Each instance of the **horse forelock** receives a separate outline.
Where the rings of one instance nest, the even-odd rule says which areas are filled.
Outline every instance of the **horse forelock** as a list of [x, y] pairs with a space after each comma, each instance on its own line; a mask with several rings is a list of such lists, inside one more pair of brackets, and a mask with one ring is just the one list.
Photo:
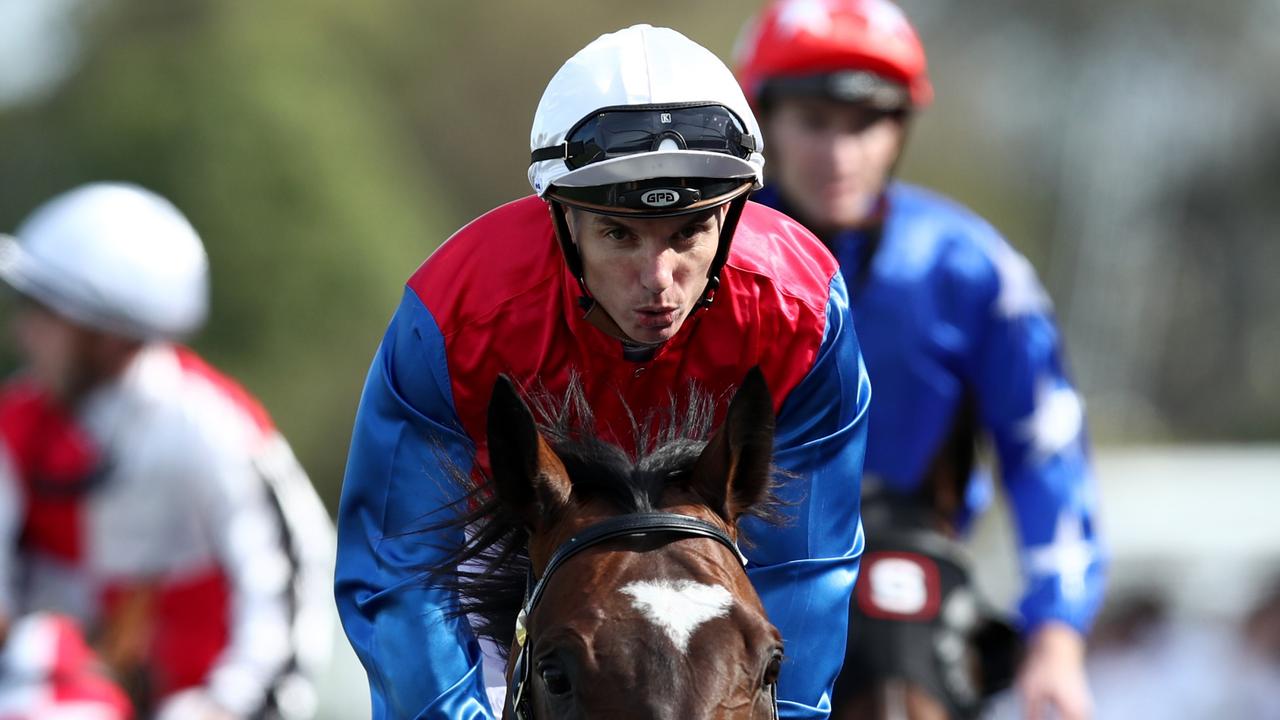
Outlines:
[[[654, 511], [675, 504], [690, 504], [688, 493], [678, 491], [703, 449], [718, 410], [728, 400], [702, 391], [691, 382], [682, 398], [673, 393], [668, 404], [641, 418], [630, 415], [634, 450], [629, 451], [598, 438], [595, 418], [580, 379], [573, 376], [566, 391], [558, 396], [540, 388], [525, 394], [540, 431], [565, 466], [575, 500], [585, 504], [603, 503], [618, 514]], [[517, 514], [489, 491], [487, 479], [476, 473], [457, 470], [452, 475], [465, 492], [457, 517], [442, 524], [464, 531], [465, 541], [428, 570], [430, 581], [458, 592], [459, 603], [455, 616], [468, 616], [478, 635], [490, 639], [505, 653], [513, 640], [516, 616], [522, 606], [530, 569], [527, 545], [529, 536]], [[772, 515], [768, 503], [752, 513], [767, 518]]]

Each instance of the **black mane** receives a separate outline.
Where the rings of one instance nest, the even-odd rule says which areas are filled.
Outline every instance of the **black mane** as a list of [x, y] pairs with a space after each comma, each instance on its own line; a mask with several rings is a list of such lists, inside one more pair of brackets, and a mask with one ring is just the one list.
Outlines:
[[[682, 403], [673, 395], [668, 406], [641, 420], [630, 415], [635, 454], [595, 437], [595, 416], [587, 403], [581, 383], [575, 378], [562, 398], [540, 391], [527, 398], [542, 433], [565, 465], [576, 498], [605, 500], [621, 514], [656, 511], [667, 487], [682, 480], [691, 471], [708, 439], [717, 408], [727, 404], [727, 398], [716, 398], [691, 384]], [[433, 526], [428, 530], [462, 530], [467, 538], [461, 545], [448, 549], [445, 558], [427, 570], [427, 583], [455, 591], [460, 601], [454, 616], [468, 616], [478, 635], [492, 640], [505, 656], [514, 636], [515, 619], [523, 603], [530, 566], [527, 550], [528, 534], [521, 521], [488, 490], [487, 481], [457, 468], [452, 474], [463, 493], [455, 518]], [[767, 501], [748, 513], [766, 519], [774, 519], [774, 502]]]

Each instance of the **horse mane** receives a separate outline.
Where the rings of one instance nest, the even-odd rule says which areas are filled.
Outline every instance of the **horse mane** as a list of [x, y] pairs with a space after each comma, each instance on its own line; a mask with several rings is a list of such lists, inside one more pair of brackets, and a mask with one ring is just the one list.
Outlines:
[[[577, 498], [604, 500], [622, 514], [650, 512], [659, 508], [665, 489], [688, 476], [710, 437], [717, 409], [727, 403], [727, 397], [716, 397], [691, 382], [682, 401], [672, 392], [669, 403], [639, 420], [628, 408], [628, 419], [636, 450], [633, 454], [596, 436], [594, 413], [588, 403], [580, 377], [573, 376], [564, 395], [557, 396], [540, 387], [526, 397], [541, 432], [563, 462]], [[477, 636], [493, 641], [505, 658], [514, 637], [516, 617], [523, 605], [531, 566], [527, 551], [529, 536], [521, 520], [491, 492], [487, 477], [450, 465], [450, 475], [462, 493], [452, 518], [426, 528], [427, 532], [444, 530], [463, 535], [462, 542], [446, 549], [444, 558], [426, 569], [428, 584], [455, 592], [459, 601], [450, 616], [468, 618]], [[745, 513], [769, 522], [778, 522], [778, 501], [770, 490], [765, 500]]]

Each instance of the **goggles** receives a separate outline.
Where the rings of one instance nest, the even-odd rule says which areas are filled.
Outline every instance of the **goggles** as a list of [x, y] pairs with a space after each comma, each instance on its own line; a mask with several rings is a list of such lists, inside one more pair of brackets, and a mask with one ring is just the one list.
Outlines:
[[568, 132], [564, 143], [535, 150], [531, 155], [531, 164], [547, 160], [562, 159], [572, 171], [590, 164], [617, 157], [669, 148], [668, 141], [677, 149], [724, 153], [746, 160], [758, 147], [756, 139], [746, 132], [740, 119], [724, 106], [716, 104], [625, 106], [598, 110], [581, 120]]
[[769, 79], [763, 85], [760, 92], [761, 102], [765, 104], [780, 98], [800, 96], [823, 97], [842, 102], [863, 104], [883, 112], [900, 112], [912, 109], [910, 91], [907, 85], [871, 72], [858, 70], [841, 70], [831, 72], [800, 76], [780, 76]]

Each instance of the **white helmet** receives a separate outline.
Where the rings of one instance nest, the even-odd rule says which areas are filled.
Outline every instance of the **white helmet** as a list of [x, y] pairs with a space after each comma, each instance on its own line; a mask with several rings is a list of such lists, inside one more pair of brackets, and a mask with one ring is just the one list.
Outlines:
[[165, 199], [138, 186], [118, 183], [92, 183], [57, 196], [34, 211], [12, 237], [0, 236], [0, 277], [18, 291], [73, 321], [93, 328], [139, 339], [174, 339], [191, 334], [203, 326], [208, 306], [208, 260], [200, 238], [181, 212]]
[[708, 282], [697, 307], [709, 306], [719, 285], [719, 273], [726, 263], [734, 229], [751, 191], [763, 183], [763, 144], [758, 124], [734, 75], [714, 54], [674, 30], [642, 24], [601, 36], [570, 58], [550, 80], [535, 114], [531, 135], [531, 162], [527, 176], [536, 193], [549, 202], [562, 252], [584, 295], [579, 301], [585, 309], [594, 303], [586, 286], [582, 262], [571, 239], [563, 204], [611, 216], [662, 217], [696, 212], [728, 203], [729, 209], [722, 224], [717, 252], [707, 273]]
[[[599, 37], [568, 60], [550, 81], [535, 113], [531, 136], [530, 182], [537, 194], [600, 212], [630, 215], [671, 215], [717, 205], [761, 185], [764, 160], [758, 125], [734, 75], [714, 54], [674, 30], [641, 24]], [[704, 182], [669, 183], [673, 180], [700, 179]]]

